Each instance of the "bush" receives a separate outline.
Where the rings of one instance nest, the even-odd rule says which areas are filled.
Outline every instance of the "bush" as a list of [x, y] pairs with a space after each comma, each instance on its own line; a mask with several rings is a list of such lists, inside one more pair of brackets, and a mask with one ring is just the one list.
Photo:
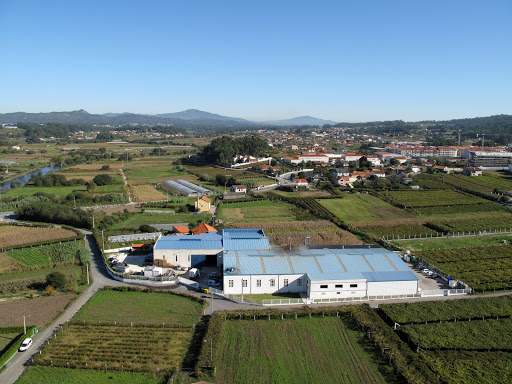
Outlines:
[[138, 231], [144, 233], [151, 233], [158, 232], [158, 230], [154, 227], [147, 224], [143, 224], [139, 226]]
[[103, 165], [101, 168], [101, 170], [109, 170], [110, 169], [110, 165]]
[[64, 288], [67, 284], [67, 279], [65, 275], [63, 273], [59, 272], [52, 272], [46, 276], [46, 283], [47, 285], [55, 288], [60, 289]]

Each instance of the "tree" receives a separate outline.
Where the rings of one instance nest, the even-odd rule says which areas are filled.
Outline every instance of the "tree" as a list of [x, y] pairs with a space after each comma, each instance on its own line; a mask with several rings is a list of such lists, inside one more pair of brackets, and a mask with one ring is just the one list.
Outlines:
[[389, 162], [390, 165], [399, 165], [400, 163], [400, 161], [395, 158], [391, 158]]
[[139, 226], [138, 231], [144, 233], [151, 233], [158, 232], [158, 230], [154, 227], [151, 226], [147, 224], [143, 224]]
[[65, 275], [63, 273], [59, 272], [52, 272], [46, 276], [46, 282], [47, 286], [51, 286], [55, 288], [60, 289], [64, 288], [67, 284], [67, 279]]
[[110, 165], [103, 165], [101, 168], [101, 170], [109, 170], [110, 169]]
[[87, 191], [90, 192], [95, 192], [97, 188], [97, 186], [95, 182], [94, 181], [90, 181], [92, 182], [87, 183]]
[[112, 184], [113, 180], [111, 176], [107, 174], [99, 174], [93, 178], [93, 182], [97, 185], [99, 186], [108, 185]]

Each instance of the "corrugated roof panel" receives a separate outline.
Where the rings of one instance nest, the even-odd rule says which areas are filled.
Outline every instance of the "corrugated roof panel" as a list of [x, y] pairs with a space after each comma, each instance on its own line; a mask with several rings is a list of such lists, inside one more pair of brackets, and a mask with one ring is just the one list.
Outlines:
[[368, 261], [372, 266], [376, 272], [385, 271], [395, 271], [395, 270], [392, 265], [391, 265], [383, 254], [373, 254], [365, 253], [365, 256]]
[[[283, 256], [277, 256], [275, 257], [263, 257], [263, 261], [267, 274], [293, 274], [289, 264], [287, 259]], [[299, 272], [295, 270], [295, 273], [301, 273]]]
[[247, 275], [263, 274], [263, 271], [259, 257], [250, 257], [243, 253], [245, 252], [236, 252], [234, 253], [238, 253], [239, 258], [240, 270], [240, 274]]
[[339, 254], [340, 258], [347, 269], [349, 273], [352, 272], [371, 272], [370, 268], [361, 255], [361, 253], [357, 254]]
[[370, 282], [398, 281], [415, 281], [419, 280], [414, 274], [411, 270], [407, 271], [398, 271], [376, 272], [363, 272], [362, 275]]

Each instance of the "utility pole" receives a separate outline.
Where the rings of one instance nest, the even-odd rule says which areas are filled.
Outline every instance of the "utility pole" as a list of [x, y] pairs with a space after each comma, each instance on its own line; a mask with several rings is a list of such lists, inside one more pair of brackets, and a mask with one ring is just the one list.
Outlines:
[[211, 295], [211, 313], [213, 316], [214, 310], [214, 295], [212, 290]]
[[95, 225], [95, 219], [93, 214], [92, 216], [92, 229], [94, 229]]
[[87, 278], [87, 285], [91, 284], [90, 283], [89, 276], [89, 264], [86, 264]]
[[24, 329], [24, 334], [26, 334], [26, 319], [24, 318], [29, 317], [31, 316], [29, 315], [23, 315]]
[[102, 251], [104, 251], [104, 230], [102, 230]]

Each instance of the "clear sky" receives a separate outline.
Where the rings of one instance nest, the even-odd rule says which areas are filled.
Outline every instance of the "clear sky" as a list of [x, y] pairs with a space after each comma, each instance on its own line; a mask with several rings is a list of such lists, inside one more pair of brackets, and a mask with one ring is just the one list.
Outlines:
[[420, 0], [256, 1], [189, 0], [103, 1], [0, 0], [0, 113], [21, 111], [30, 112], [69, 111], [83, 108], [91, 113], [126, 112], [154, 114], [173, 112], [194, 108], [225, 115], [256, 120], [276, 119], [307, 115], [338, 121], [364, 121], [401, 119], [409, 121], [512, 114], [512, 0]]

